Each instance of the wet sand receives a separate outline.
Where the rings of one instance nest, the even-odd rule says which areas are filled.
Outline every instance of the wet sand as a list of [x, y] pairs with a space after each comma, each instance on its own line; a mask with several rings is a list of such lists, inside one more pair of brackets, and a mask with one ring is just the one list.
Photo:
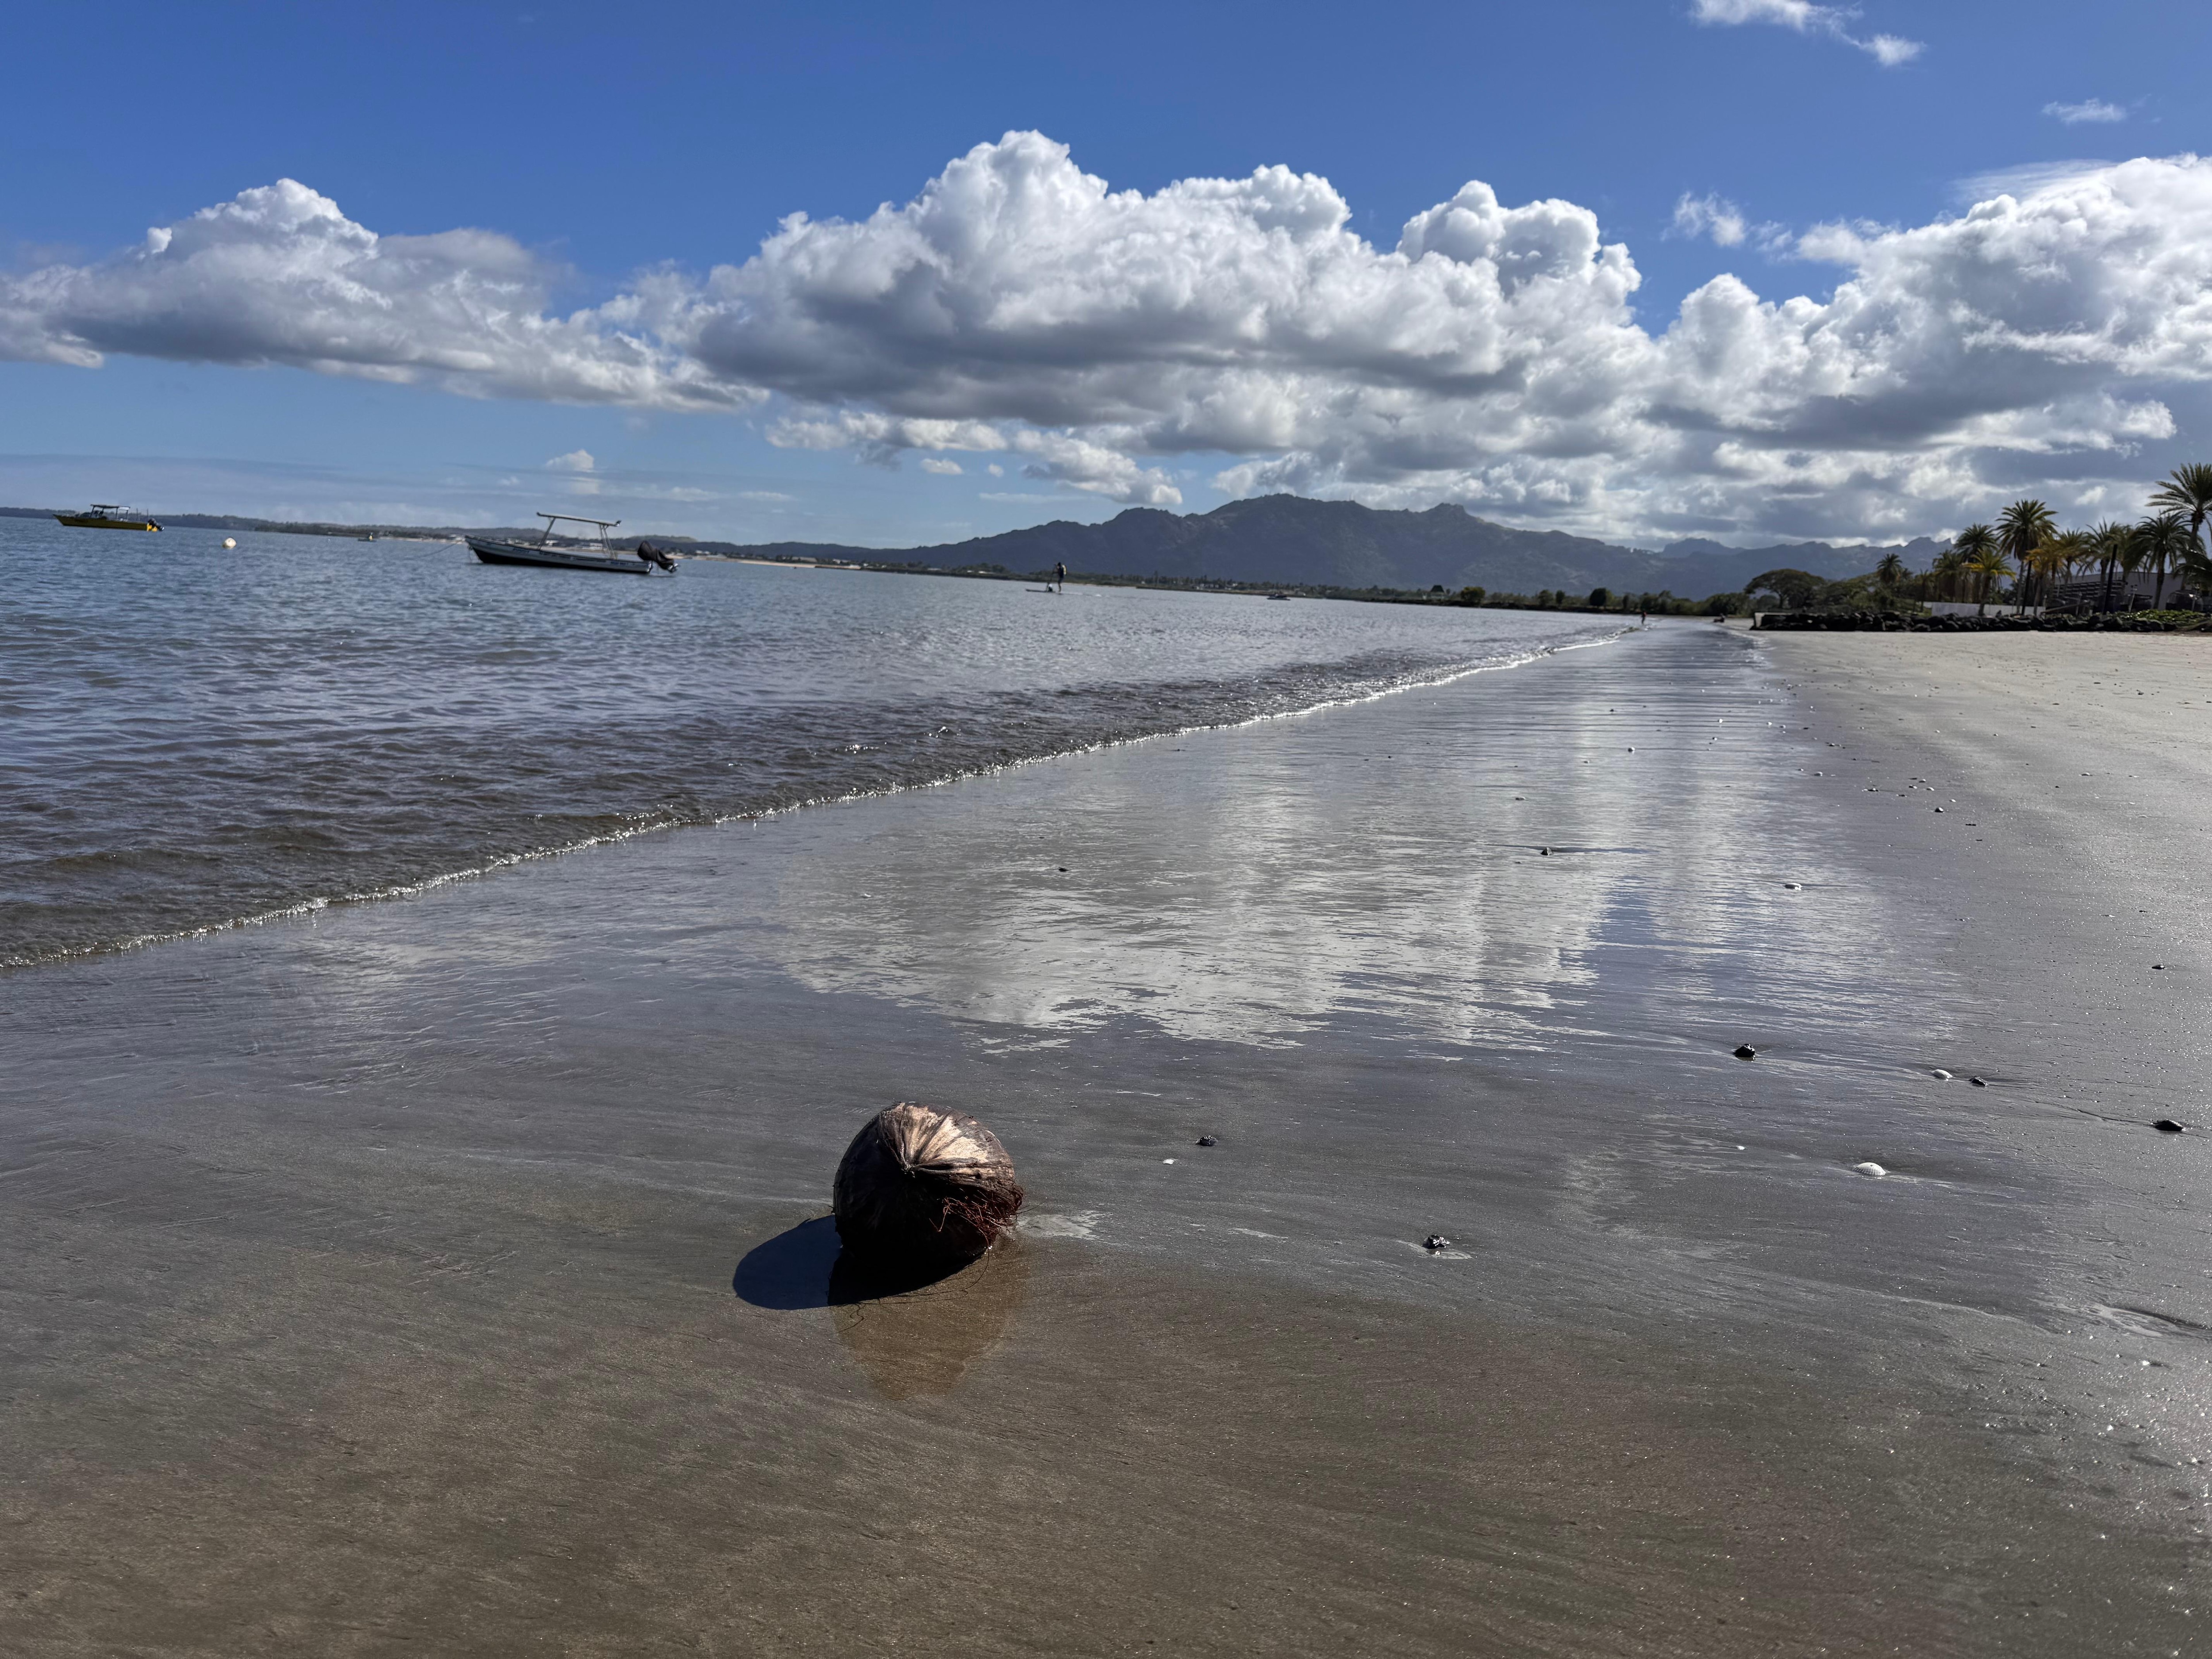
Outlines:
[[[1048, 763], [958, 786], [627, 846], [426, 896], [2, 980], [0, 1381], [0, 1645], [20, 1653], [2188, 1652], [2203, 1612], [2207, 1355], [2201, 1143], [2142, 1128], [2197, 1064], [2192, 898], [2107, 910], [2188, 846], [2188, 729], [2053, 689], [2075, 733], [2019, 713], [2043, 638], [1778, 637], [1686, 627], [1374, 703]], [[820, 1213], [836, 1153], [868, 1109], [901, 1094], [969, 1106], [1002, 1133], [1033, 1194], [1018, 1246], [912, 1299], [839, 1304]], [[2197, 710], [2182, 642], [2115, 639], [2081, 665]], [[2090, 748], [2123, 776], [2078, 805], [2057, 771]], [[2112, 867], [2054, 884], [2047, 871], [2126, 822]]]

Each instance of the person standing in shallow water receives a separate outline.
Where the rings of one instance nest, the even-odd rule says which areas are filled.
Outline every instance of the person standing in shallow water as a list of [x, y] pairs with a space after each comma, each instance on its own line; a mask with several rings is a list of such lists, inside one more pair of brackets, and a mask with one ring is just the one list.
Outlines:
[[1064, 562], [1056, 562], [1054, 568], [1054, 580], [1056, 590], [1064, 592], [1066, 569]]

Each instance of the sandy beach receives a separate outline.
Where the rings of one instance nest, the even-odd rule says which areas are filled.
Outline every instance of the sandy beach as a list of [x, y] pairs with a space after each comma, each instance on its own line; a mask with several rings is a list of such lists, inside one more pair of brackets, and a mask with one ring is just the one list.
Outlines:
[[[2207, 1609], [2205, 1135], [2154, 1133], [2154, 1117], [2197, 1121], [2205, 932], [2194, 882], [2212, 658], [2185, 639], [1753, 635], [1686, 623], [1370, 702], [1044, 761], [955, 784], [632, 842], [398, 901], [11, 974], [2, 981], [0, 1334], [0, 1648], [20, 1654], [1641, 1653], [2187, 1653]], [[1031, 1193], [1018, 1243], [920, 1297], [840, 1303], [823, 1213], [837, 1152], [870, 1110], [904, 1097], [973, 1109], [1006, 1140]]]

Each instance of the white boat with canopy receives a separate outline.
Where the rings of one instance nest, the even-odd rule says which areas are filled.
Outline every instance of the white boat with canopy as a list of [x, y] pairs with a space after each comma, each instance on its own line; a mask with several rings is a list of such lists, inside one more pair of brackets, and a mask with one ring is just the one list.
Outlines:
[[[615, 549], [609, 541], [609, 532], [622, 522], [540, 512], [535, 514], [548, 522], [537, 541], [513, 541], [471, 535], [465, 539], [477, 558], [487, 564], [602, 571], [649, 575], [676, 573], [676, 562], [669, 553], [641, 540], [634, 551]], [[566, 522], [597, 528], [596, 548], [583, 534], [556, 536], [556, 525]]]

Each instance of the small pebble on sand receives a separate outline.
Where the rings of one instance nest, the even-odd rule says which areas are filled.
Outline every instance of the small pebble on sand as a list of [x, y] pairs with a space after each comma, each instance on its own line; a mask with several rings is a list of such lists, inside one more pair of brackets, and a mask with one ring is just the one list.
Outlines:
[[1199, 1137], [1195, 1144], [1201, 1147], [1212, 1147], [1218, 1144], [1216, 1139], [1210, 1135]]
[[2163, 1118], [2154, 1122], [2154, 1128], [2162, 1133], [2186, 1133], [2185, 1126], [2177, 1121], [2168, 1118]]
[[1802, 884], [1795, 882], [1786, 882], [1781, 884], [1785, 890], [1802, 890]]
[[1755, 1059], [1758, 1051], [1749, 1044], [1739, 1045], [1733, 1052], [1735, 1058], [1745, 1060]]
[[1449, 1248], [1450, 1241], [1441, 1235], [1431, 1234], [1424, 1242], [1424, 1248], [1431, 1251], [1439, 1251]]
[[1935, 1079], [1942, 1080], [1950, 1080], [1954, 1075], [1945, 1068], [1933, 1068], [1932, 1075]]
[[1972, 1086], [1979, 1088], [1984, 1088], [1988, 1086], [1985, 1081], [1978, 1076], [1970, 1076], [1968, 1080]]
[[1863, 1161], [1853, 1166], [1855, 1171], [1863, 1175], [1874, 1177], [1883, 1177], [1888, 1173], [1883, 1166], [1873, 1161]]

